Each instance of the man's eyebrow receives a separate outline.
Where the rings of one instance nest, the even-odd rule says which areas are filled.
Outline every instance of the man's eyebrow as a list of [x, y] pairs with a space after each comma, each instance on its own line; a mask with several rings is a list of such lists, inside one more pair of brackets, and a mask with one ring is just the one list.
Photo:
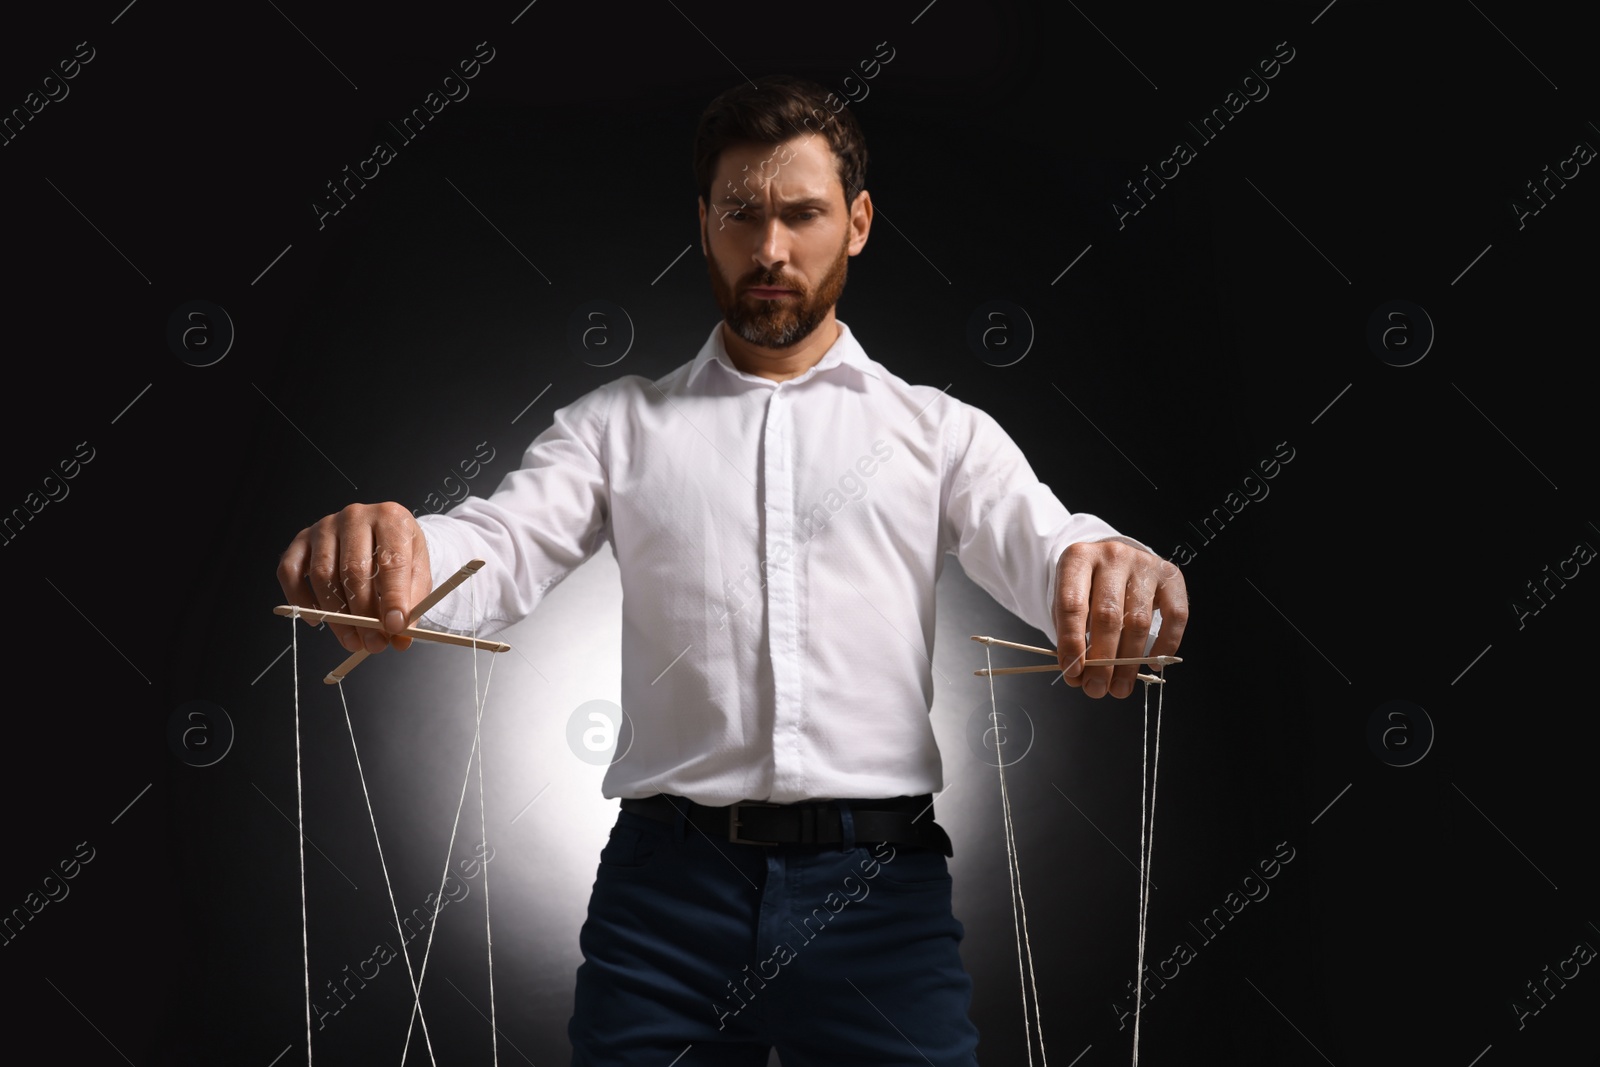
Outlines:
[[[779, 202], [780, 208], [796, 208], [825, 209], [830, 206], [830, 200], [820, 197], [805, 197], [793, 200], [784, 200]], [[759, 206], [733, 193], [728, 193], [719, 199], [718, 204], [736, 206], [747, 209], [759, 209]]]

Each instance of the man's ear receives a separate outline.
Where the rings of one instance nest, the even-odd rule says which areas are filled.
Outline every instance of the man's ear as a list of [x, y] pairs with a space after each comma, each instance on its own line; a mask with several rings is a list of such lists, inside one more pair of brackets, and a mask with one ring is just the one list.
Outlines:
[[869, 234], [873, 211], [870, 194], [863, 188], [857, 195], [850, 209], [850, 235], [848, 254], [854, 256], [864, 248]]
[[709, 257], [707, 242], [706, 220], [707, 216], [707, 205], [704, 197], [698, 197], [698, 206], [699, 230], [703, 255]]

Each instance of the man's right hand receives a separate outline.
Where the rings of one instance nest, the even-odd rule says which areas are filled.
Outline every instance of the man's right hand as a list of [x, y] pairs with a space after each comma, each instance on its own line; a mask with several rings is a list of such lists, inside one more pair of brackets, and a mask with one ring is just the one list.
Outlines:
[[411, 512], [401, 504], [390, 502], [378, 504], [353, 504], [305, 529], [294, 538], [281, 558], [276, 574], [288, 602], [299, 607], [380, 618], [387, 632], [329, 623], [335, 635], [347, 651], [380, 652], [389, 646], [405, 650], [413, 639], [397, 635], [406, 628], [406, 616], [433, 588], [426, 539]]

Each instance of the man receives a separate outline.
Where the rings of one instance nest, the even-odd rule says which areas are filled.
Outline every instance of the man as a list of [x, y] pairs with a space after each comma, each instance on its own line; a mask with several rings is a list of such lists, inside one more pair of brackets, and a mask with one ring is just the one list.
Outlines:
[[850, 258], [864, 249], [873, 217], [860, 127], [820, 86], [777, 76], [726, 91], [702, 115], [695, 146], [701, 244], [722, 319], [693, 360], [657, 381], [625, 376], [563, 407], [492, 496], [416, 521], [401, 504], [353, 505], [301, 532], [285, 552], [278, 576], [292, 603], [384, 618], [388, 633], [334, 627], [346, 649], [399, 647], [407, 610], [470, 557], [487, 559], [476, 596], [488, 617], [470, 619], [465, 596], [446, 598], [426, 620], [436, 628], [494, 630], [528, 615], [551, 587], [609, 541], [623, 579], [623, 704], [636, 732], [629, 754], [609, 767], [602, 791], [623, 805], [601, 860], [583, 932], [571, 1034], [575, 1066], [667, 1064], [692, 1046], [691, 1063], [763, 1067], [774, 1045], [787, 1067], [842, 1063], [974, 1065], [976, 1044], [946, 862], [950, 843], [928, 807], [943, 778], [929, 717], [935, 585], [947, 552], [1007, 608], [1056, 639], [1066, 680], [1092, 697], [1129, 695], [1136, 667], [1083, 667], [1083, 659], [1143, 655], [1157, 610], [1163, 620], [1152, 654], [1175, 652], [1188, 614], [1181, 572], [1090, 514], [1069, 514], [991, 417], [928, 386], [911, 386], [871, 359], [835, 312]]

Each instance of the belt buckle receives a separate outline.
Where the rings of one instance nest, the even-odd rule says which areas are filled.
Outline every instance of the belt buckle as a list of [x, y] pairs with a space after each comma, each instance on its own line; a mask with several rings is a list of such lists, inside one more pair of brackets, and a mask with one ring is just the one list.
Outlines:
[[770, 846], [776, 846], [779, 842], [749, 839], [738, 836], [742, 825], [740, 818], [740, 809], [745, 807], [766, 808], [778, 808], [784, 805], [768, 802], [741, 801], [731, 805], [729, 811], [729, 838], [730, 843]]

